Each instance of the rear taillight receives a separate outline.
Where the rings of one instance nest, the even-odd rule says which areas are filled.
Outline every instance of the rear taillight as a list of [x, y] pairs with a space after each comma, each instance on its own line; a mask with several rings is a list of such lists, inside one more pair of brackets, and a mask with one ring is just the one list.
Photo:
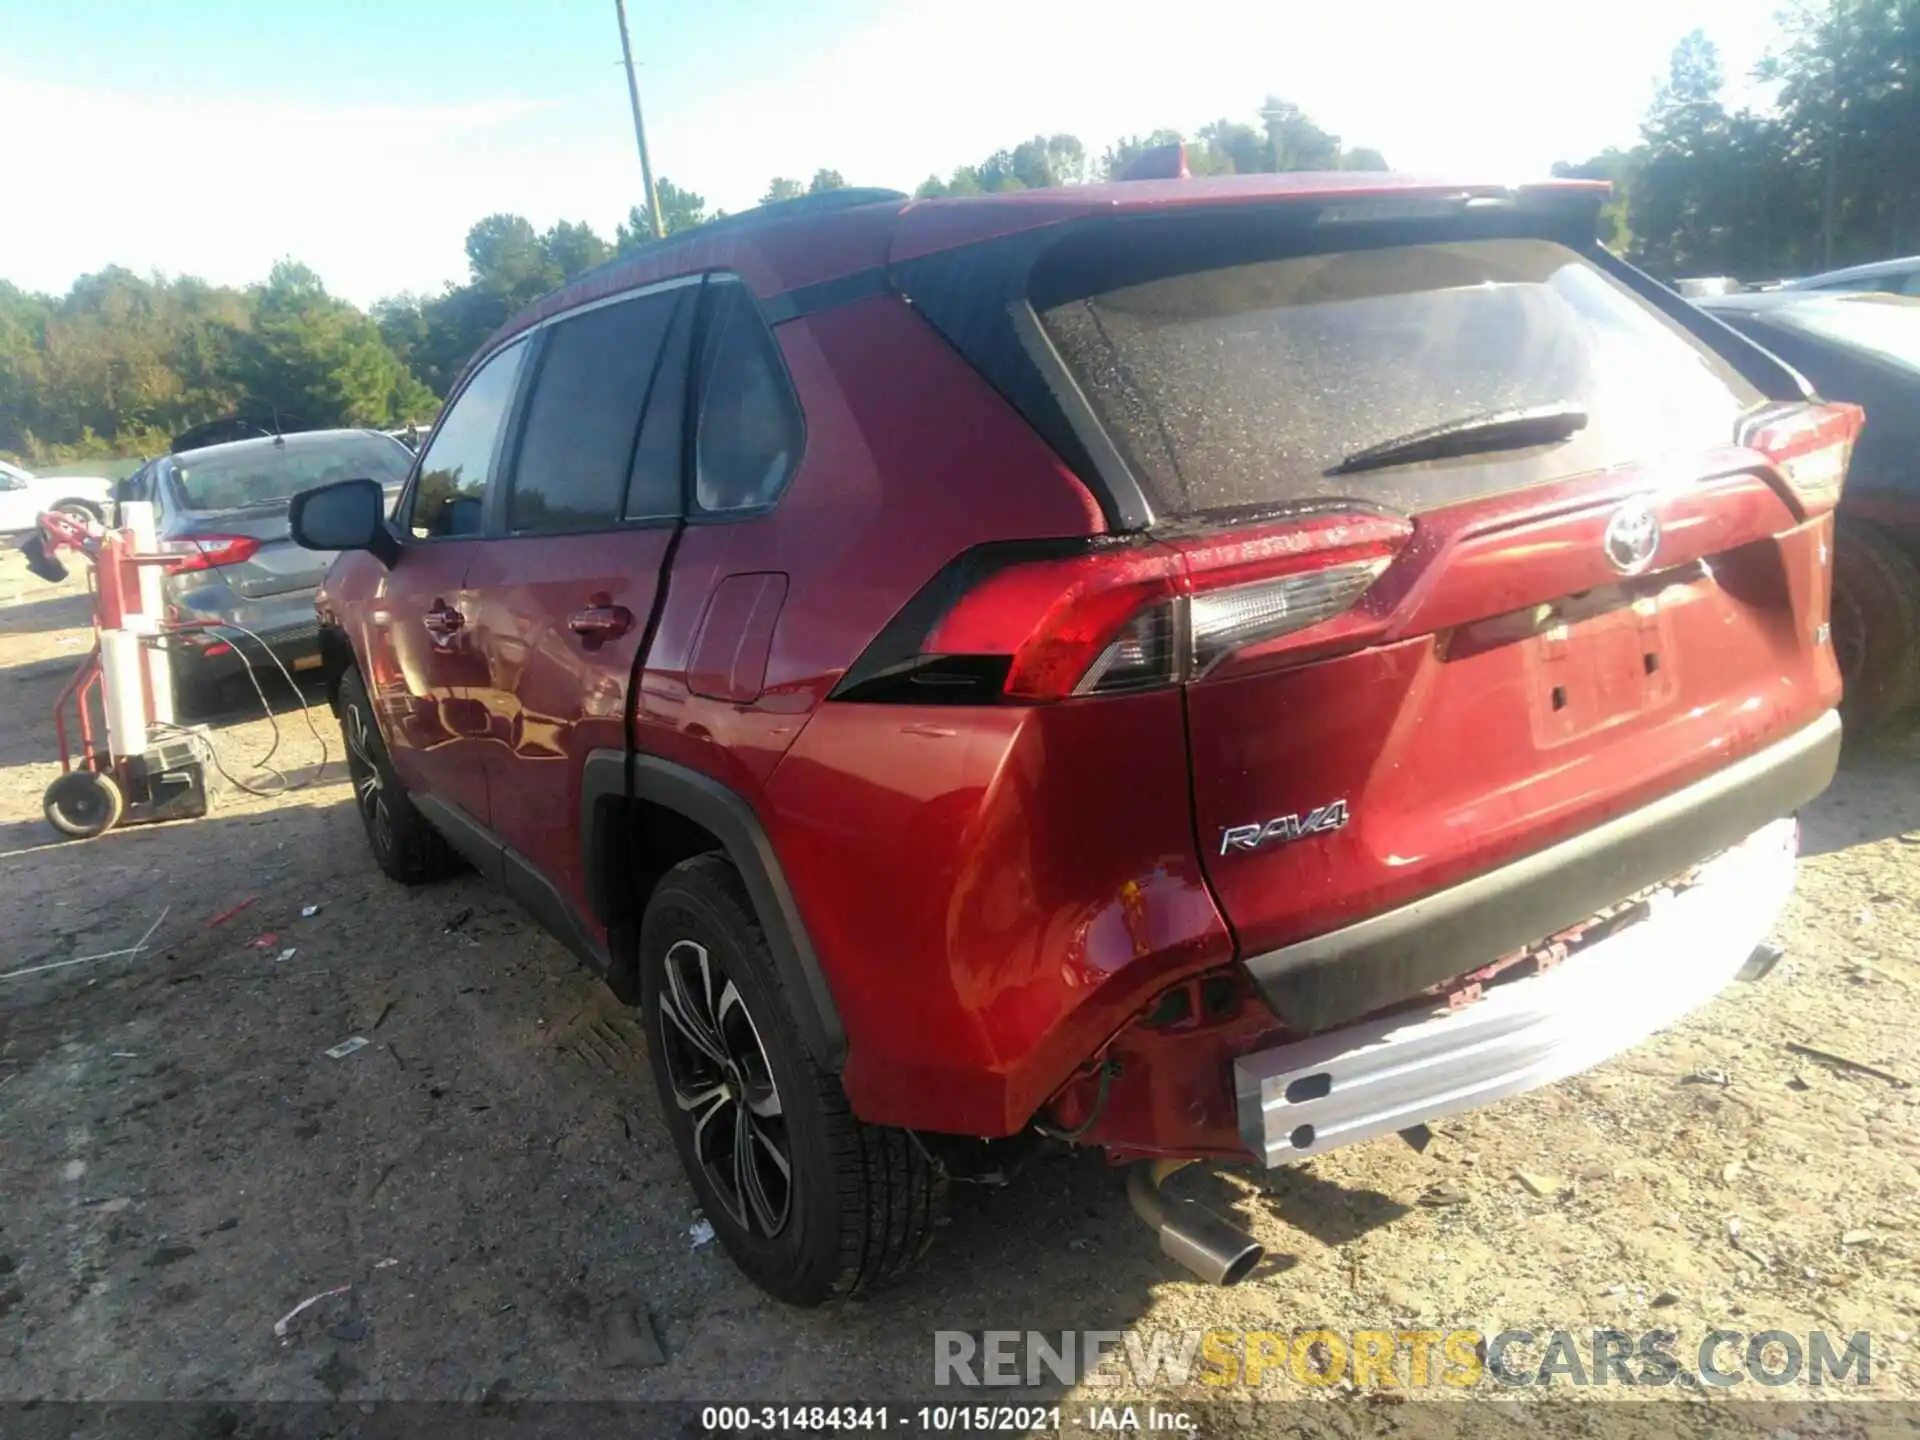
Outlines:
[[215, 534], [176, 537], [167, 542], [164, 548], [180, 557], [167, 567], [170, 573], [204, 570], [239, 563], [248, 559], [259, 550], [261, 542], [255, 537]]
[[972, 584], [913, 642], [897, 633], [882, 638], [895, 653], [864, 656], [837, 692], [842, 698], [1045, 702], [1076, 695], [1113, 694], [1167, 686], [1203, 677], [1230, 656], [1246, 648], [1320, 624], [1348, 610], [1384, 570], [1412, 532], [1410, 521], [1368, 512], [1320, 513], [1286, 525], [1155, 539], [1091, 550], [1071, 557], [1006, 563]]
[[1843, 489], [1853, 445], [1866, 419], [1864, 409], [1854, 404], [1798, 404], [1766, 410], [1750, 418], [1740, 441], [1771, 460], [1808, 514], [1826, 513], [1836, 507]]

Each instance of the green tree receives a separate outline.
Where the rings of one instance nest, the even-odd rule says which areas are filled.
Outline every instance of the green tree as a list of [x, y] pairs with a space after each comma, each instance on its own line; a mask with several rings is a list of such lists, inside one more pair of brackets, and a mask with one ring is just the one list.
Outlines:
[[[724, 211], [709, 216], [704, 197], [678, 186], [664, 176], [657, 181], [655, 192], [665, 236], [670, 237], [721, 217]], [[630, 209], [628, 220], [617, 227], [616, 250], [623, 255], [654, 241], [643, 206], [635, 206]]]
[[1341, 146], [1339, 138], [1318, 126], [1296, 105], [1269, 95], [1260, 112], [1266, 132], [1271, 161], [1262, 169], [1281, 172], [1333, 170], [1339, 168]]
[[1799, 214], [1795, 230], [1806, 228], [1807, 268], [1836, 266], [1920, 250], [1920, 177], [1913, 158], [1920, 153], [1920, 4], [1913, 0], [1803, 0], [1784, 16], [1786, 44], [1763, 65], [1761, 77], [1779, 84], [1777, 152], [1798, 183], [1781, 200]]
[[376, 301], [369, 313], [383, 340], [403, 364], [419, 374], [419, 367], [429, 353], [431, 330], [427, 312], [432, 300], [414, 293], [404, 293]]
[[253, 325], [236, 352], [234, 367], [252, 405], [298, 416], [312, 425], [391, 425], [415, 419], [431, 411], [434, 399], [386, 345], [373, 321], [346, 302], [328, 294], [316, 274], [305, 266], [282, 260], [255, 294]]
[[1009, 149], [999, 150], [977, 165], [960, 166], [945, 179], [931, 175], [915, 192], [921, 198], [1003, 192], [1080, 183], [1088, 178], [1089, 164], [1084, 145], [1077, 137], [1065, 133], [1048, 136], [1036, 136]]
[[534, 227], [523, 216], [501, 213], [485, 217], [470, 228], [465, 244], [473, 284], [522, 304], [558, 285], [561, 271], [549, 258]]
[[1320, 128], [1299, 107], [1269, 95], [1260, 111], [1260, 126], [1223, 118], [1204, 125], [1191, 138], [1176, 130], [1162, 129], [1143, 137], [1127, 137], [1109, 148], [1097, 170], [1108, 179], [1121, 172], [1144, 152], [1183, 143], [1188, 171], [1195, 176], [1306, 170], [1385, 170], [1389, 168], [1381, 152], [1369, 148], [1343, 149], [1339, 138]]
[[770, 181], [767, 191], [760, 198], [759, 203], [763, 205], [783, 202], [797, 198], [806, 193], [806, 187], [798, 180], [782, 177], [776, 177]]
[[540, 249], [550, 271], [557, 274], [561, 282], [570, 281], [605, 262], [613, 253], [610, 244], [586, 224], [561, 221], [550, 228], [540, 240]]
[[809, 194], [818, 194], [828, 191], [847, 188], [847, 183], [837, 170], [823, 168], [816, 171], [807, 188]]
[[33, 447], [33, 432], [44, 397], [44, 338], [52, 303], [47, 297], [28, 293], [5, 281], [0, 281], [0, 450], [23, 456]]
[[1269, 169], [1270, 147], [1264, 135], [1252, 126], [1223, 118], [1201, 128], [1188, 150], [1187, 158], [1190, 171], [1195, 174], [1257, 173]]
[[1660, 88], [1642, 129], [1646, 154], [1633, 191], [1628, 223], [1643, 245], [1642, 258], [1657, 271], [1670, 276], [1714, 271], [1721, 267], [1724, 244], [1715, 192], [1731, 156], [1728, 141], [1728, 117], [1721, 99], [1723, 78], [1716, 46], [1697, 29], [1682, 39], [1672, 54], [1667, 81]]

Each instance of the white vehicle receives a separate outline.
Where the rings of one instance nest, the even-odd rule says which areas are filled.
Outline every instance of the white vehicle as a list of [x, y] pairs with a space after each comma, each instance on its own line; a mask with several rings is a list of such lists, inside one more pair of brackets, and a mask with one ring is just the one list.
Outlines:
[[104, 519], [111, 506], [113, 484], [105, 478], [87, 476], [41, 477], [0, 460], [0, 533], [26, 532], [34, 528], [40, 514], [50, 510], [59, 510], [94, 520]]

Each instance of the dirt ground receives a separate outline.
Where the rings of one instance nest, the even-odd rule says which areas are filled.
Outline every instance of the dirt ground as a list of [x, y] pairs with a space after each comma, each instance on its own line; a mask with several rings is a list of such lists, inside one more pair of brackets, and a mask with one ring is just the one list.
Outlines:
[[[1680, 1027], [1585, 1076], [1438, 1126], [1424, 1154], [1387, 1140], [1277, 1173], [1187, 1174], [1180, 1187], [1232, 1210], [1270, 1254], [1246, 1285], [1222, 1292], [1184, 1280], [1128, 1211], [1119, 1177], [1093, 1155], [1047, 1155], [1005, 1190], [968, 1187], [915, 1281], [863, 1302], [800, 1313], [765, 1299], [692, 1232], [699, 1218], [652, 1097], [633, 1017], [511, 904], [470, 879], [408, 892], [376, 873], [352, 813], [332, 717], [315, 711], [328, 765], [296, 706], [281, 706], [276, 762], [297, 787], [271, 799], [229, 790], [208, 818], [63, 844], [40, 816], [41, 790], [56, 771], [49, 708], [87, 636], [84, 593], [32, 580], [9, 548], [0, 560], [0, 972], [131, 947], [157, 922], [146, 952], [0, 979], [0, 1399], [322, 1400], [559, 1398], [869, 1402], [930, 1397], [934, 1331], [1419, 1329], [1871, 1331], [1873, 1398], [1920, 1398], [1911, 1333], [1920, 1328], [1920, 1090], [1788, 1049], [1797, 1043], [1920, 1082], [1920, 744], [1904, 741], [1854, 759], [1806, 817], [1800, 891], [1779, 933], [1788, 958], [1761, 983], [1737, 985]], [[1046, 1385], [985, 1396], [1062, 1404], [1217, 1400], [1209, 1388]], [[1316, 1396], [1339, 1427], [1399, 1423], [1380, 1398], [1301, 1388], [1280, 1368], [1258, 1394], [1269, 1402]], [[225, 766], [243, 779], [274, 737], [259, 717], [218, 725]], [[1204, 1433], [1266, 1434], [1293, 1424], [1291, 1407], [1253, 1408], [1242, 1391]], [[1702, 1411], [1727, 1397], [1675, 1386], [1632, 1394]], [[274, 1330], [300, 1300], [339, 1287], [334, 1295]], [[665, 1358], [645, 1356], [634, 1327], [652, 1328]], [[354, 1035], [372, 1043], [337, 1060], [324, 1052]], [[1746, 1384], [1733, 1398], [1807, 1397]], [[1625, 1403], [1618, 1386], [1568, 1393]]]

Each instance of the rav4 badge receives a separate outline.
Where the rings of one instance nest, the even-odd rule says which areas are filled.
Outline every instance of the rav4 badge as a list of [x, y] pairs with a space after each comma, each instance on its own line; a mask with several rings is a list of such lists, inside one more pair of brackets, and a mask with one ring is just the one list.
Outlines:
[[1223, 833], [1220, 854], [1224, 856], [1235, 850], [1255, 851], [1270, 843], [1290, 843], [1312, 835], [1334, 831], [1346, 825], [1349, 818], [1348, 803], [1342, 798], [1304, 814], [1288, 814], [1265, 822], [1227, 828]]

